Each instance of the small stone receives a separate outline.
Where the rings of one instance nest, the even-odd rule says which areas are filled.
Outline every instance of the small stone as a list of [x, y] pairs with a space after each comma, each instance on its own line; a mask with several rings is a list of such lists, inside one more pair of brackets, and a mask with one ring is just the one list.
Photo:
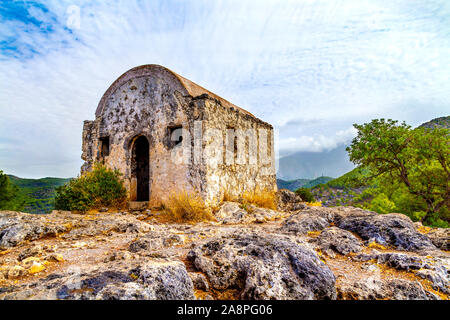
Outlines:
[[22, 262], [22, 266], [26, 267], [24, 268], [29, 268], [36, 262], [40, 262], [40, 259], [37, 257], [29, 257], [25, 259]]
[[17, 259], [18, 261], [22, 261], [27, 258], [41, 254], [43, 250], [43, 247], [38, 245], [37, 246], [31, 247], [24, 250], [20, 253]]
[[104, 261], [105, 262], [121, 260], [129, 260], [133, 258], [132, 254], [126, 251], [118, 251], [120, 252], [116, 252], [108, 256]]
[[45, 260], [52, 262], [63, 262], [64, 260], [63, 256], [60, 254], [54, 253], [56, 254], [52, 254]]
[[80, 248], [88, 246], [89, 245], [85, 242], [76, 242], [72, 244], [72, 247], [75, 248]]
[[33, 262], [33, 265], [30, 267], [29, 272], [31, 274], [35, 274], [40, 272], [44, 270], [45, 268], [46, 267], [42, 264], [37, 262]]
[[17, 265], [12, 267], [7, 270], [7, 278], [10, 279], [15, 279], [20, 277], [23, 276], [26, 270], [26, 269], [21, 266], [20, 266]]

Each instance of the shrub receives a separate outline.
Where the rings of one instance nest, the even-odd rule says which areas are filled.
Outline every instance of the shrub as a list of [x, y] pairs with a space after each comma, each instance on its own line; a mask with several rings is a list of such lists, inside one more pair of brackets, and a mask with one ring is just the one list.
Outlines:
[[374, 211], [380, 214], [385, 214], [395, 212], [396, 207], [394, 202], [393, 202], [383, 193], [379, 193], [379, 194], [375, 196], [368, 207], [369, 210]]
[[295, 193], [301, 197], [303, 201], [309, 202], [312, 203], [316, 201], [316, 200], [314, 196], [309, 189], [305, 188], [300, 188], [296, 190]]
[[55, 207], [58, 210], [66, 210], [84, 212], [93, 209], [97, 209], [101, 207], [122, 207], [126, 199], [126, 190], [121, 179], [121, 173], [117, 170], [112, 170], [107, 168], [101, 164], [96, 164], [92, 172], [89, 172], [75, 179], [73, 179], [63, 186], [56, 188]]
[[208, 220], [213, 220], [213, 216], [210, 209], [206, 205], [202, 197], [195, 192], [189, 193], [185, 191], [183, 192], [173, 193], [167, 200], [163, 202], [163, 207], [170, 221], [179, 223], [186, 222], [198, 222]]
[[275, 210], [277, 209], [276, 193], [274, 191], [255, 189], [255, 190], [243, 192], [242, 199], [243, 204], [253, 204], [259, 207]]
[[23, 210], [26, 202], [24, 198], [20, 193], [18, 187], [12, 184], [8, 176], [0, 170], [0, 210], [8, 210], [19, 211]]

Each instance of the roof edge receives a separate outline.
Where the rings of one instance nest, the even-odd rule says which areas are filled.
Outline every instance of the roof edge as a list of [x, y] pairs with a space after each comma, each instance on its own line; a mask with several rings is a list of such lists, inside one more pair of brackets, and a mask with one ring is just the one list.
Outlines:
[[154, 64], [148, 64], [135, 67], [125, 72], [110, 85], [103, 95], [96, 109], [95, 116], [99, 117], [101, 114], [108, 98], [114, 91], [126, 82], [137, 77], [148, 76], [155, 72], [165, 72], [173, 76], [184, 90], [183, 94], [189, 95], [195, 97], [206, 94], [210, 97], [220, 102], [223, 107], [233, 108], [262, 122], [262, 121], [249, 112], [233, 104], [227, 100], [217, 95], [195, 83], [183, 77], [163, 66]]

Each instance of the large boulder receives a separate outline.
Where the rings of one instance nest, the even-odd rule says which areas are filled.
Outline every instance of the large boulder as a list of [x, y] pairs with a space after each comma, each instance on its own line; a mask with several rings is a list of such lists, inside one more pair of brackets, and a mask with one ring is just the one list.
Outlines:
[[[41, 217], [34, 217], [28, 214], [24, 214], [18, 213], [18, 215], [25, 215], [21, 217], [8, 217], [8, 220], [4, 215], [0, 227], [0, 250], [3, 250], [14, 247], [26, 240], [32, 241], [46, 237], [53, 237], [68, 230], [67, 226], [63, 224], [51, 224], [45, 223]], [[0, 212], [1, 216], [4, 212]]]
[[311, 207], [293, 215], [292, 215], [285, 220], [281, 228], [281, 231], [289, 233], [300, 235], [304, 235], [312, 231], [320, 231], [324, 229], [330, 225], [334, 218], [333, 211], [327, 208], [320, 208]]
[[91, 219], [86, 218], [84, 215], [74, 214], [67, 212], [55, 211], [51, 214], [45, 215], [40, 215], [16, 212], [0, 211], [0, 251], [17, 246], [21, 244], [25, 241], [32, 241], [59, 236], [66, 240], [73, 240], [105, 234], [110, 232], [127, 233], [143, 233], [148, 231], [152, 228], [146, 223], [138, 220], [133, 216], [123, 216], [118, 214], [104, 215], [98, 215]]
[[376, 251], [375, 253], [355, 255], [352, 260], [359, 261], [365, 261], [376, 260], [380, 264], [385, 264], [390, 267], [399, 270], [404, 270], [408, 271], [413, 270], [418, 270], [426, 266], [426, 262], [424, 258], [417, 256], [407, 254], [403, 253], [391, 252], [384, 252], [380, 253]]
[[328, 267], [323, 263], [314, 251], [305, 244], [298, 243], [286, 236], [252, 233], [247, 235], [238, 235], [215, 238], [202, 245], [196, 247], [189, 252], [188, 258], [197, 270], [203, 272], [207, 277], [212, 287], [217, 290], [239, 289], [241, 293], [239, 298], [246, 299], [336, 299], [335, 277]]
[[435, 300], [439, 299], [437, 296], [424, 290], [423, 286], [418, 282], [413, 282], [400, 279], [395, 279], [384, 281], [368, 277], [370, 278], [360, 280], [352, 283], [347, 283], [339, 287], [338, 292], [339, 299], [350, 300], [378, 300], [382, 299], [403, 300]]
[[450, 295], [450, 277], [449, 258], [447, 257], [443, 259], [429, 256], [419, 256], [408, 253], [388, 252], [376, 252], [367, 254], [365, 253], [354, 256], [352, 259], [356, 261], [375, 261], [379, 264], [383, 264], [391, 268], [402, 271], [412, 272], [419, 278], [427, 279], [431, 285], [433, 289]]
[[129, 262], [111, 262], [104, 264], [99, 268], [91, 269], [81, 266], [66, 270], [58, 274], [53, 274], [37, 282], [11, 289], [0, 298], [7, 299], [41, 299], [86, 300], [169, 300], [194, 299], [194, 286], [184, 264], [180, 261], [159, 261], [150, 259], [133, 264]]
[[434, 228], [425, 235], [432, 241], [432, 242], [436, 247], [442, 250], [450, 251], [450, 228]]
[[293, 211], [305, 209], [307, 207], [300, 196], [293, 192], [287, 189], [279, 189], [276, 196], [277, 198], [277, 206], [279, 210], [286, 211]]
[[218, 212], [215, 213], [215, 216], [216, 220], [221, 222], [225, 224], [232, 224], [241, 222], [244, 217], [247, 213], [241, 206], [239, 203], [235, 202], [231, 202], [227, 201], [222, 204]]
[[390, 214], [380, 215], [376, 214], [370, 215], [349, 214], [340, 216], [335, 220], [338, 227], [347, 230], [351, 231], [357, 234], [364, 240], [368, 242], [374, 241], [382, 245], [395, 247], [396, 249], [410, 251], [431, 250], [436, 248], [428, 237], [416, 231], [412, 222], [408, 217], [402, 214], [397, 214], [394, 213]]
[[335, 227], [331, 227], [323, 231], [316, 239], [317, 244], [321, 250], [329, 255], [334, 255], [331, 253], [336, 252], [345, 255], [353, 252], [354, 253], [360, 252], [362, 249], [362, 243], [359, 239], [349, 232]]

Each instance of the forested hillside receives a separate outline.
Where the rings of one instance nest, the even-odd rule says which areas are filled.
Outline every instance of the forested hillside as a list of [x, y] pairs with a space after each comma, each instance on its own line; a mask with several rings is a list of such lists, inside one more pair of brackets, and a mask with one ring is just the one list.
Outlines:
[[54, 207], [55, 188], [64, 184], [71, 179], [59, 178], [52, 178], [50, 177], [38, 179], [24, 179], [12, 175], [8, 175], [11, 183], [19, 188], [19, 193], [18, 197], [25, 201], [25, 206], [23, 210], [25, 212], [40, 214], [50, 212]]

